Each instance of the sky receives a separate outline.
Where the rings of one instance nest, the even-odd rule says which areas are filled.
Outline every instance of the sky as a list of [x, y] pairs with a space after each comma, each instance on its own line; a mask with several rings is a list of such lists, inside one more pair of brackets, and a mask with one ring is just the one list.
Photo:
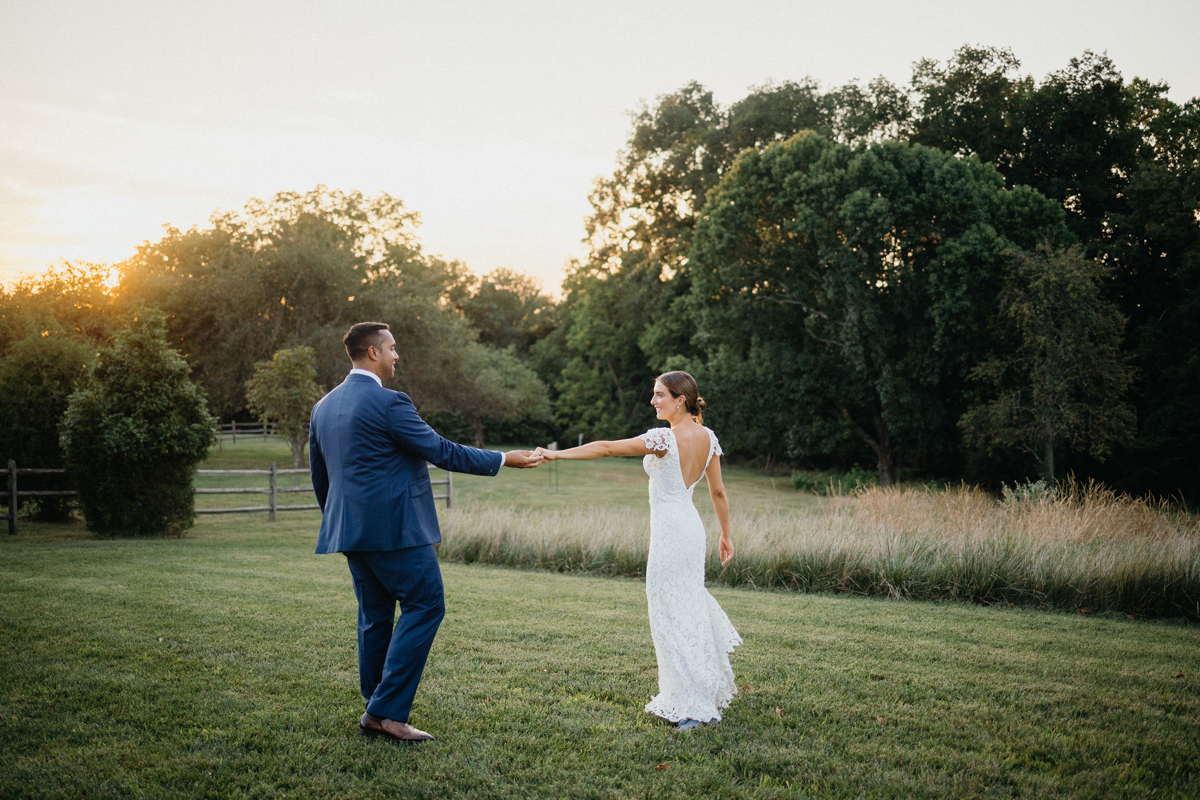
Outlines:
[[695, 79], [714, 91], [719, 103], [733, 103], [755, 85], [810, 76], [828, 87], [882, 75], [903, 85], [918, 58], [948, 59], [963, 44], [1007, 46], [1022, 60], [1022, 72], [1040, 78], [1087, 50], [1107, 52], [1125, 76], [1168, 82], [1177, 103], [1200, 94], [1200, 2], [965, 1], [717, 2], [530, 2], [245, 0], [176, 2], [0, 0], [0, 284], [64, 260], [114, 263], [132, 255], [139, 243], [160, 239], [164, 225], [203, 227], [215, 210], [240, 210], [250, 198], [325, 186], [393, 195], [422, 216], [420, 235], [425, 251], [464, 262], [479, 275], [502, 265], [532, 275], [556, 294], [568, 259], [582, 257], [588, 193], [596, 177], [611, 173], [630, 130], [630, 111]]

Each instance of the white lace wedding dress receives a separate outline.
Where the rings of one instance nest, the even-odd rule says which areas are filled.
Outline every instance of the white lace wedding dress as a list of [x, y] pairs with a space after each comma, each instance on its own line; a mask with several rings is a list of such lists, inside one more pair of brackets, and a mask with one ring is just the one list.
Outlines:
[[[646, 711], [676, 723], [689, 718], [705, 722], [718, 720], [738, 691], [728, 656], [743, 641], [716, 600], [705, 590], [706, 531], [691, 497], [696, 484], [685, 485], [675, 436], [671, 428], [655, 428], [639, 436], [650, 450], [665, 451], [664, 457], [648, 454], [642, 462], [650, 480], [651, 532], [646, 577], [650, 627], [658, 663], [659, 693], [645, 707]], [[706, 464], [722, 452], [714, 432], [706, 428], [711, 443]]]

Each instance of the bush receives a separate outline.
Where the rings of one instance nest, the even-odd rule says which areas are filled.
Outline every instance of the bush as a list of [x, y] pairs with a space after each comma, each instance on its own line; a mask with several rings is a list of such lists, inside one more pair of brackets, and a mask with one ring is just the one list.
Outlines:
[[188, 379], [189, 369], [183, 358], [166, 344], [162, 317], [142, 315], [132, 318], [126, 330], [117, 334], [112, 348], [102, 353], [95, 368], [72, 396], [60, 430], [67, 467], [80, 493], [80, 502], [89, 528], [103, 535], [178, 535], [194, 521], [193, 472], [213, 441], [216, 421], [208, 412], [204, 392]]
[[819, 471], [793, 471], [792, 476], [792, 484], [797, 490], [810, 492], [824, 496], [837, 495], [844, 495], [876, 486], [879, 478], [876, 473], [862, 468], [856, 464], [847, 472], [843, 473], [835, 470]]
[[[59, 425], [67, 408], [69, 397], [96, 355], [91, 348], [56, 331], [35, 334], [14, 343], [0, 361], [0, 465], [6, 465], [9, 459], [15, 459], [20, 468], [56, 468], [63, 466], [63, 455], [59, 440]], [[46, 497], [24, 503], [35, 507], [35, 517], [45, 520], [60, 520], [68, 515], [70, 504], [66, 498]], [[62, 481], [54, 476], [27, 476], [22, 479], [22, 489], [61, 489]]]

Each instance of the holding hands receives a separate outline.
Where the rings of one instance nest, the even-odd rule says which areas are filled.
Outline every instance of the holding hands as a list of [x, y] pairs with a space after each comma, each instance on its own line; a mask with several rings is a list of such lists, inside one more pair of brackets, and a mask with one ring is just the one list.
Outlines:
[[557, 459], [559, 453], [555, 450], [550, 450], [539, 446], [533, 453], [546, 461], [553, 461]]
[[541, 464], [543, 459], [541, 448], [539, 448], [535, 451], [512, 450], [504, 454], [503, 466], [514, 468], [535, 468]]

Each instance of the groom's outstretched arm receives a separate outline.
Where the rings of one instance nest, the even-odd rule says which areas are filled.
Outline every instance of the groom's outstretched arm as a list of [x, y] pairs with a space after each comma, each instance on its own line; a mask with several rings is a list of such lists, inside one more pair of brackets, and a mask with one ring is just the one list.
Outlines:
[[394, 393], [388, 407], [388, 418], [389, 432], [394, 442], [404, 451], [421, 457], [440, 468], [456, 472], [483, 475], [496, 475], [506, 458], [503, 453], [466, 446], [451, 442], [438, 434], [420, 417], [410, 399], [402, 393]]

